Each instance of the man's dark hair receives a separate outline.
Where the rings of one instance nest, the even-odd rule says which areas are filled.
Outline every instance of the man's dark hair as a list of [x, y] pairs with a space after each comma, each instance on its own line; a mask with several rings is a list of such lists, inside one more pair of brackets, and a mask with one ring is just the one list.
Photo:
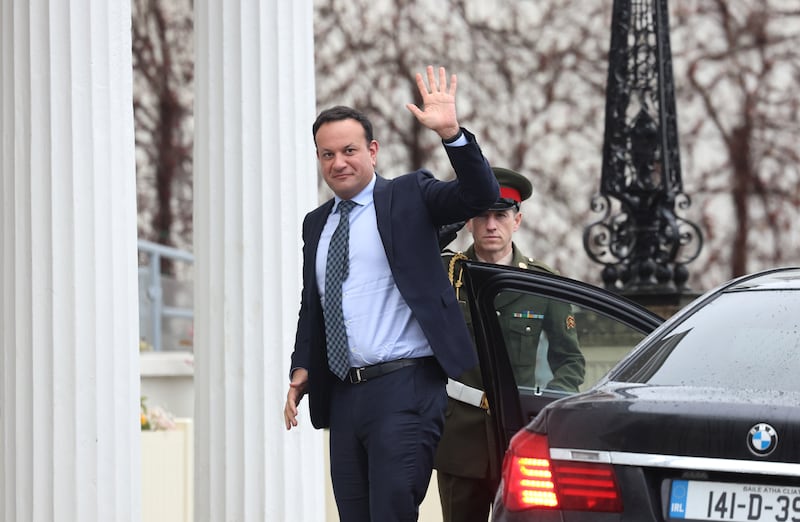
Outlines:
[[316, 135], [318, 130], [323, 124], [335, 121], [339, 121], [349, 119], [355, 120], [361, 124], [364, 130], [366, 141], [368, 144], [373, 140], [373, 128], [371, 122], [364, 114], [357, 110], [346, 106], [335, 106], [321, 112], [317, 117], [312, 127], [312, 131], [315, 145], [316, 145]]

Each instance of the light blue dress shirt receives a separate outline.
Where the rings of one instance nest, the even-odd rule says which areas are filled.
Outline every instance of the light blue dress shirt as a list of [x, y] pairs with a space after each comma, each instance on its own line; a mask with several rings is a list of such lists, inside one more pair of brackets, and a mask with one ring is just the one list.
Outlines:
[[[342, 295], [342, 308], [347, 334], [351, 367], [361, 367], [398, 359], [431, 356], [433, 352], [417, 321], [396, 286], [378, 231], [373, 195], [376, 178], [374, 174], [371, 182], [352, 201], [358, 204], [350, 213], [349, 274], [343, 284]], [[315, 269], [321, 298], [325, 299], [325, 270], [328, 249], [331, 237], [339, 221], [338, 206], [341, 199], [335, 196], [335, 203], [324, 227], [318, 246]]]

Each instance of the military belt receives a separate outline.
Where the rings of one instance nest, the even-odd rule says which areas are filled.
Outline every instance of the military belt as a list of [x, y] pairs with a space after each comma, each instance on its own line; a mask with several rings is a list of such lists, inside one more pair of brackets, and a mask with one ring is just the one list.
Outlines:
[[448, 396], [453, 399], [485, 410], [489, 410], [488, 402], [484, 391], [480, 389], [472, 387], [452, 379], [448, 379], [447, 385], [446, 387]]

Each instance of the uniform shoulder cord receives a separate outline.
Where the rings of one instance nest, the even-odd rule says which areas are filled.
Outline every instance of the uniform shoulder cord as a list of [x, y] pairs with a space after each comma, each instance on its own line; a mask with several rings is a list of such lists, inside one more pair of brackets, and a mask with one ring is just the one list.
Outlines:
[[463, 269], [459, 268], [457, 280], [455, 277], [455, 266], [458, 261], [463, 260], [470, 260], [465, 254], [458, 252], [453, 255], [449, 262], [448, 275], [449, 279], [455, 290], [457, 299], [460, 299], [460, 289], [463, 284]]

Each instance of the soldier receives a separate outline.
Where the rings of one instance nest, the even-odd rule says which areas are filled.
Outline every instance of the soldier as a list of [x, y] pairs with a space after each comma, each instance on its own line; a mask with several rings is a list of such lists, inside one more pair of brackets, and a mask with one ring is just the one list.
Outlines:
[[[444, 431], [438, 447], [435, 463], [444, 522], [486, 522], [500, 478], [500, 464], [494, 454], [494, 436], [479, 369], [475, 367], [461, 376], [458, 381], [448, 381], [448, 403]], [[579, 348], [574, 319], [569, 305], [530, 295], [509, 292], [498, 295], [495, 303], [517, 385], [575, 391], [584, 380], [585, 360]], [[500, 197], [490, 209], [468, 221], [466, 225], [473, 238], [473, 244], [463, 253], [443, 252], [443, 260], [450, 279], [454, 285], [468, 325], [472, 329], [465, 293], [462, 289], [461, 261], [466, 259], [549, 272], [555, 272], [546, 265], [522, 254], [511, 238], [521, 223], [520, 203], [532, 195], [532, 185], [523, 175], [508, 169], [494, 167], [493, 171], [500, 185]]]

